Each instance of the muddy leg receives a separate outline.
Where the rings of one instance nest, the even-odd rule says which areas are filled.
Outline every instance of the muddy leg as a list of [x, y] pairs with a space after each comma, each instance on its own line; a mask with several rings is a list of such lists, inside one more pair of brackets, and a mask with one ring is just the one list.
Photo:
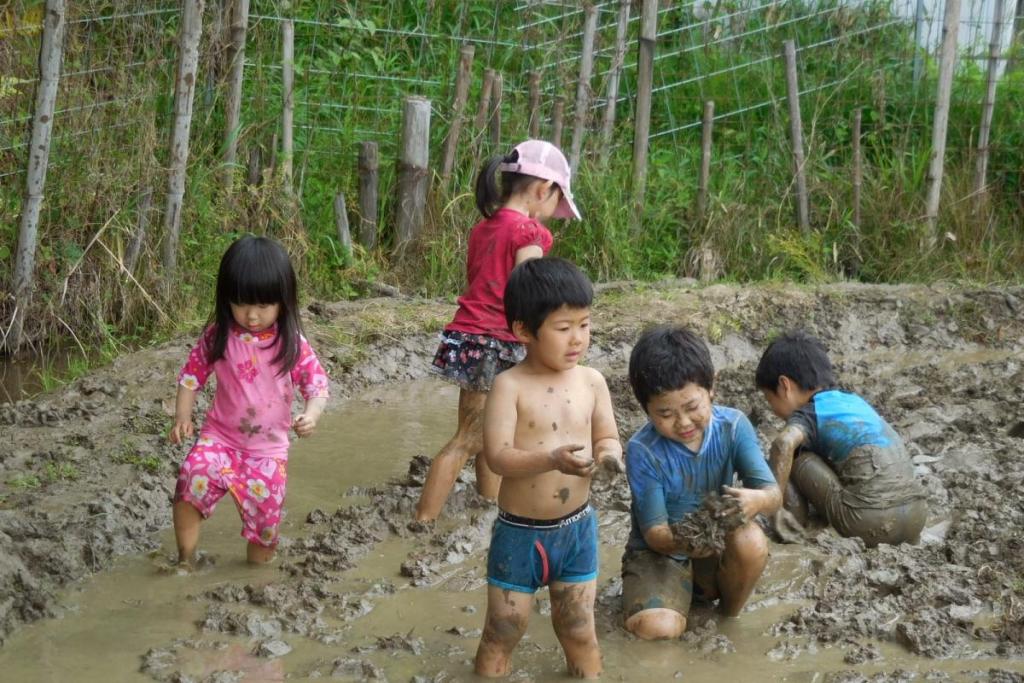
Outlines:
[[276, 547], [266, 547], [249, 541], [247, 547], [247, 561], [251, 564], [264, 564], [270, 562], [275, 555]]
[[808, 502], [814, 505], [820, 514], [827, 516], [829, 510], [833, 507], [832, 498], [840, 495], [843, 487], [838, 476], [822, 458], [813, 452], [803, 452], [795, 461], [792, 469], [790, 482], [795, 484]]
[[804, 496], [801, 494], [794, 481], [791, 478], [784, 493], [783, 508], [787, 511], [791, 513], [800, 524], [806, 526], [809, 514], [808, 503]]
[[726, 536], [726, 545], [717, 575], [717, 590], [706, 594], [710, 599], [716, 591], [720, 599], [720, 609], [727, 616], [738, 616], [751, 594], [767, 563], [768, 553], [768, 542], [759, 525], [754, 522], [749, 522]]
[[418, 521], [428, 521], [436, 519], [439, 515], [460, 471], [470, 456], [480, 451], [482, 447], [482, 414], [486, 396], [485, 392], [469, 391], [464, 389], [460, 391], [459, 406], [459, 421], [457, 432], [435, 457], [431, 464], [414, 517]]
[[525, 632], [533, 602], [533, 594], [512, 591], [489, 585], [487, 613], [484, 629], [475, 659], [475, 670], [478, 675], [489, 677], [501, 677], [511, 674], [511, 653]]
[[173, 522], [178, 552], [178, 561], [179, 565], [191, 566], [195, 559], [195, 553], [198, 541], [200, 526], [203, 519], [202, 514], [191, 504], [185, 501], [176, 501], [173, 506]]
[[564, 650], [569, 674], [574, 677], [591, 679], [599, 677], [602, 671], [601, 657], [596, 635], [594, 616], [594, 604], [596, 593], [596, 579], [587, 582], [577, 583], [554, 582], [550, 587], [552, 622], [557, 637]]

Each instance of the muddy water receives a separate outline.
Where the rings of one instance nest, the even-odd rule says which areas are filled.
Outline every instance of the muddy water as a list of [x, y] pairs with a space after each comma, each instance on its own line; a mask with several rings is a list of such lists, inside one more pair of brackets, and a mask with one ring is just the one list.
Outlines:
[[[255, 640], [218, 633], [204, 633], [197, 627], [207, 610], [206, 591], [230, 585], [262, 585], [283, 580], [280, 566], [253, 569], [242, 562], [244, 549], [235, 512], [225, 505], [204, 528], [201, 546], [216, 562], [189, 578], [159, 572], [174, 545], [170, 531], [161, 534], [162, 550], [152, 556], [127, 557], [63, 595], [63, 616], [21, 628], [0, 651], [0, 669], [10, 681], [152, 681], [138, 670], [143, 656], [150, 648], [167, 648], [180, 639], [199, 639], [177, 649], [176, 669], [197, 682], [217, 671], [243, 671], [248, 682], [331, 674], [333, 660], [348, 656], [374, 665], [392, 681], [446, 672], [450, 680], [471, 680], [471, 664], [484, 614], [484, 552], [477, 549], [431, 587], [414, 587], [398, 571], [419, 538], [390, 536], [374, 548], [330, 590], [372, 595], [372, 609], [363, 617], [346, 621], [324, 612], [325, 623], [341, 632], [341, 641], [330, 645], [292, 634], [279, 637], [294, 649], [279, 659], [251, 655]], [[607, 607], [613, 596], [599, 608], [600, 636], [610, 680], [770, 680], [819, 681], [825, 672], [851, 669], [840, 648], [820, 646], [801, 638], [778, 640], [768, 628], [804, 603], [773, 599], [807, 573], [809, 548], [775, 545], [769, 569], [747, 611], [739, 620], [722, 620], [706, 610], [695, 610], [691, 618], [692, 640], [680, 643], [639, 643], [625, 636]], [[305, 519], [314, 508], [327, 511], [366, 500], [361, 496], [345, 496], [346, 491], [402, 476], [412, 455], [432, 451], [448, 437], [454, 422], [456, 391], [435, 381], [423, 381], [370, 393], [324, 416], [317, 436], [294, 445], [290, 462], [290, 492], [283, 536], [301, 540], [307, 533]], [[563, 677], [564, 663], [544, 608], [547, 593], [542, 591], [526, 638], [517, 650], [514, 665], [518, 680], [555, 680]], [[935, 660], [915, 656], [890, 643], [875, 643], [881, 660], [857, 667], [867, 677], [878, 671], [945, 672], [955, 680], [978, 680], [967, 672], [994, 667], [1024, 672], [1024, 662], [1003, 659]], [[625, 512], [603, 511], [601, 593], [614, 594]], [[412, 651], [378, 649], [376, 639], [399, 634], [423, 641]]]

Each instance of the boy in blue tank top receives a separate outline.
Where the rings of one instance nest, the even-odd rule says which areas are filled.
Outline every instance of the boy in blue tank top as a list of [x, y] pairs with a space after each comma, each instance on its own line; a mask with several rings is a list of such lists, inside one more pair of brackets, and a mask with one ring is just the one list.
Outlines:
[[[720, 610], [728, 616], [738, 616], [767, 564], [768, 546], [764, 533], [752, 519], [758, 513], [772, 514], [781, 505], [781, 494], [761, 450], [749, 419], [740, 410], [713, 404], [714, 367], [706, 344], [688, 329], [665, 325], [644, 333], [632, 351], [629, 366], [629, 383], [650, 421], [632, 437], [626, 449], [626, 472], [631, 491], [631, 531], [622, 563], [625, 628], [642, 639], [678, 638], [683, 632], [693, 594], [708, 600], [719, 599]], [[731, 499], [742, 514], [742, 525], [726, 534], [721, 553], [691, 547], [690, 542], [674, 533], [672, 526], [700, 508], [706, 496], [719, 493]]]
[[770, 344], [756, 369], [755, 382], [776, 415], [786, 421], [786, 426], [771, 445], [770, 466], [784, 494], [784, 507], [802, 523], [806, 522], [809, 501], [843, 537], [861, 537], [867, 545], [917, 543], [927, 515], [924, 488], [915, 480], [912, 463], [898, 434], [861, 396], [836, 389], [833, 370], [823, 343], [802, 330], [785, 334]]

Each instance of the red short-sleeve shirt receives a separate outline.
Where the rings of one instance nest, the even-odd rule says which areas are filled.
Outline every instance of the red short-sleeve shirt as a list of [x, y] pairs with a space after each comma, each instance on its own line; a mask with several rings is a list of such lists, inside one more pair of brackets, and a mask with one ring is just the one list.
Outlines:
[[550, 249], [553, 241], [551, 232], [539, 222], [515, 210], [500, 208], [493, 216], [478, 223], [470, 233], [467, 260], [467, 287], [458, 301], [458, 310], [446, 330], [482, 334], [505, 341], [517, 341], [508, 328], [503, 303], [504, 290], [509, 276], [515, 265], [515, 255], [518, 250], [531, 245], [539, 246], [545, 255]]

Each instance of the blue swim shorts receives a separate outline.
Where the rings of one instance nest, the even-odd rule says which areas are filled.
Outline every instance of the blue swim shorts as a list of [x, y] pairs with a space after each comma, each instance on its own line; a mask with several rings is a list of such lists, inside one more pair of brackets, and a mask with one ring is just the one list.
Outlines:
[[553, 520], [535, 520], [514, 515], [500, 510], [493, 527], [487, 567], [488, 583], [497, 587], [523, 593], [535, 593], [538, 588], [553, 582], [581, 583], [597, 579], [598, 557], [597, 513], [588, 502], [563, 518]]

